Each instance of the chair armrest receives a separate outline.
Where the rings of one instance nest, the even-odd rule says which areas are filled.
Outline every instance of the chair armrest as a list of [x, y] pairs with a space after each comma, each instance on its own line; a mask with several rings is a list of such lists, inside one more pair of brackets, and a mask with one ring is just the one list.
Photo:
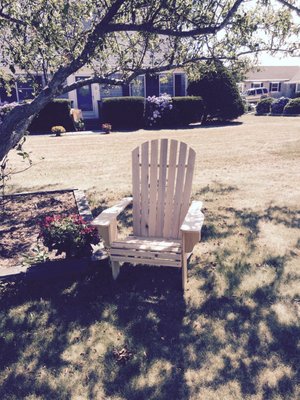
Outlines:
[[112, 242], [117, 239], [117, 217], [128, 205], [132, 203], [132, 197], [123, 198], [118, 204], [105, 210], [94, 219], [91, 223], [91, 225], [96, 226], [98, 229], [99, 234], [102, 238], [105, 243], [105, 245], [109, 247]]
[[183, 252], [188, 253], [192, 252], [193, 248], [201, 239], [201, 231], [204, 220], [204, 216], [201, 210], [203, 202], [199, 201], [193, 201], [180, 228], [183, 236]]
[[118, 203], [112, 207], [106, 209], [93, 220], [91, 224], [95, 226], [109, 226], [112, 221], [116, 220], [119, 214], [124, 211], [125, 208], [131, 203], [132, 203], [132, 197], [127, 197], [125, 198], [124, 198]]
[[204, 218], [204, 216], [201, 210], [203, 203], [200, 201], [193, 201], [190, 206], [190, 207], [180, 228], [181, 232], [200, 232], [203, 224]]

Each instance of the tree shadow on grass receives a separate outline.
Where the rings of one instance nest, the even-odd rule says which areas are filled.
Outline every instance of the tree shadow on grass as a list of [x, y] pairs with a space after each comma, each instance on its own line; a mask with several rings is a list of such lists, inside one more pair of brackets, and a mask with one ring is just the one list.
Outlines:
[[[34, 397], [67, 399], [80, 395], [84, 398], [150, 399], [161, 400], [168, 398], [205, 400], [211, 398], [251, 399], [256, 397], [268, 400], [297, 398], [297, 381], [299, 377], [299, 349], [297, 341], [300, 334], [299, 327], [294, 319], [294, 294], [281, 294], [280, 287], [283, 282], [287, 285], [295, 279], [293, 275], [285, 272], [288, 263], [296, 258], [296, 253], [266, 255], [258, 267], [252, 262], [251, 256], [256, 250], [254, 243], [259, 234], [259, 221], [271, 221], [290, 227], [295, 223], [296, 211], [276, 208], [256, 212], [223, 207], [217, 210], [219, 215], [210, 215], [210, 224], [215, 217], [221, 225], [215, 234], [220, 240], [234, 238], [244, 228], [248, 251], [246, 256], [228, 244], [224, 247], [215, 246], [206, 260], [204, 256], [192, 260], [189, 270], [189, 286], [185, 295], [179, 290], [181, 281], [180, 270], [124, 264], [117, 282], [112, 281], [110, 269], [105, 265], [92, 274], [79, 279], [63, 278], [56, 282], [22, 282], [2, 290], [0, 318], [1, 330], [0, 362], [1, 368], [1, 399], [20, 399], [30, 395]], [[287, 320], [279, 313], [286, 308], [293, 311]], [[128, 357], [122, 363], [115, 354], [128, 353]], [[123, 223], [125, 227], [130, 226], [130, 210]], [[216, 240], [216, 236], [207, 236], [206, 241]], [[265, 274], [272, 278], [264, 284]], [[252, 235], [246, 236], [248, 230], [253, 231]]]
[[[180, 335], [183, 328], [183, 318], [185, 314], [185, 303], [179, 288], [181, 277], [179, 273], [173, 269], [148, 268], [143, 266], [135, 267], [124, 265], [119, 282], [113, 282], [109, 268], [104, 268], [91, 276], [80, 280], [61, 279], [60, 283], [21, 282], [3, 292], [1, 302], [1, 324], [3, 333], [0, 354], [2, 372], [5, 377], [0, 392], [2, 398], [24, 398], [29, 395], [40, 396], [44, 398], [71, 398], [76, 392], [76, 387], [85, 393], [86, 398], [98, 398], [94, 394], [101, 377], [106, 399], [119, 393], [133, 399], [163, 399], [167, 393], [172, 393], [175, 398], [188, 398], [183, 376], [184, 371]], [[119, 345], [117, 332], [121, 332], [124, 338], [123, 347], [126, 343], [132, 353], [132, 358], [124, 365], [117, 362], [114, 351]], [[100, 326], [96, 335], [90, 335], [100, 321], [116, 334], [105, 338], [105, 331]], [[95, 360], [93, 351], [103, 339], [106, 351]], [[66, 356], [73, 346], [78, 346], [78, 353], [73, 361]], [[72, 380], [77, 375], [76, 386], [68, 386], [68, 379]], [[150, 375], [145, 384], [138, 384], [149, 371]], [[164, 375], [158, 380], [157, 369]], [[82, 374], [83, 379], [78, 382], [78, 377]], [[93, 341], [97, 342], [93, 350]]]

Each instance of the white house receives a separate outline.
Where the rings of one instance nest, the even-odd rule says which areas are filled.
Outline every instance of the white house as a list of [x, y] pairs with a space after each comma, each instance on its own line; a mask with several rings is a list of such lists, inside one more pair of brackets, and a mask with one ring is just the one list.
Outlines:
[[275, 98], [283, 97], [292, 97], [296, 92], [300, 92], [300, 66], [262, 66], [248, 73], [246, 77], [242, 83], [242, 90], [243, 92], [251, 88], [258, 88], [263, 87], [267, 88], [271, 96]]
[[[187, 80], [186, 74], [181, 70], [175, 70], [169, 72], [157, 74], [138, 76], [130, 85], [124, 86], [116, 86], [100, 85], [97, 83], [85, 86], [61, 96], [62, 97], [70, 99], [73, 107], [81, 109], [83, 114], [84, 119], [96, 119], [100, 118], [99, 111], [99, 101], [109, 97], [130, 96], [140, 96], [145, 97], [167, 93], [173, 96], [186, 96]], [[6, 102], [21, 101], [32, 98], [34, 89], [33, 88], [34, 83], [40, 85], [44, 84], [42, 76], [37, 75], [34, 82], [31, 80], [22, 81], [18, 80], [15, 82], [10, 95], [8, 95], [3, 85], [0, 84], [0, 103]], [[84, 78], [89, 77], [89, 70], [83, 69], [67, 78], [67, 83], [70, 84]], [[116, 74], [114, 77], [117, 78]]]

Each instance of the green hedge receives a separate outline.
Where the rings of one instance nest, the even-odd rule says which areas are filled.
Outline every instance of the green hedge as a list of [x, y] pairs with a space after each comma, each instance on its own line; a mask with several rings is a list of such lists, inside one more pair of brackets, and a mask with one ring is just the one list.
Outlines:
[[172, 103], [173, 107], [170, 114], [170, 125], [178, 126], [182, 126], [187, 125], [191, 123], [200, 122], [202, 118], [204, 110], [204, 106], [202, 98], [198, 96], [188, 96], [184, 97], [172, 97]]
[[270, 113], [271, 109], [271, 105], [274, 101], [275, 100], [271, 97], [267, 97], [262, 99], [257, 103], [256, 109], [256, 113], [257, 115], [261, 115]]
[[203, 99], [205, 108], [202, 123], [204, 123], [208, 119], [217, 119], [221, 121], [229, 121], [235, 119], [244, 114], [245, 111], [243, 101], [241, 97], [236, 83], [232, 73], [223, 66], [221, 62], [206, 62], [207, 71], [200, 71], [200, 79], [196, 81], [190, 81], [187, 89], [188, 95], [201, 96]]
[[291, 99], [284, 108], [283, 114], [286, 115], [300, 114], [300, 98], [293, 98], [295, 99]]
[[144, 102], [145, 102], [143, 97], [116, 97], [114, 98], [108, 98], [103, 100], [100, 109], [100, 114], [102, 123], [110, 123], [113, 130], [117, 128], [122, 129], [136, 129], [144, 127], [144, 109], [145, 107]]
[[68, 131], [74, 131], [76, 130], [73, 119], [70, 114], [70, 101], [66, 99], [55, 99], [44, 107], [33, 120], [31, 124], [28, 129], [30, 133], [50, 133], [52, 126], [62, 126]]

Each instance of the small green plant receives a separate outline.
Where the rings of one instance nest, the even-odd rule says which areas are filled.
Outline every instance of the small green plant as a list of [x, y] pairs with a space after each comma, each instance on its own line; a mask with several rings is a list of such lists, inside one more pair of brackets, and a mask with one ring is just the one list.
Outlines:
[[51, 128], [51, 132], [55, 134], [57, 136], [61, 136], [61, 134], [66, 133], [66, 129], [62, 126], [54, 126]]
[[57, 255], [65, 252], [67, 258], [74, 257], [79, 257], [89, 255], [91, 254], [92, 250], [91, 244], [97, 244], [99, 241], [98, 233], [96, 228], [89, 225], [84, 221], [82, 217], [76, 214], [73, 214], [66, 217], [61, 215], [47, 216], [40, 225], [40, 236], [44, 244], [50, 251], [55, 250]]
[[42, 263], [49, 260], [49, 255], [47, 251], [41, 246], [38, 243], [37, 246], [32, 248], [31, 250], [31, 254], [23, 254], [23, 258], [22, 263], [23, 266], [29, 266], [33, 264]]

